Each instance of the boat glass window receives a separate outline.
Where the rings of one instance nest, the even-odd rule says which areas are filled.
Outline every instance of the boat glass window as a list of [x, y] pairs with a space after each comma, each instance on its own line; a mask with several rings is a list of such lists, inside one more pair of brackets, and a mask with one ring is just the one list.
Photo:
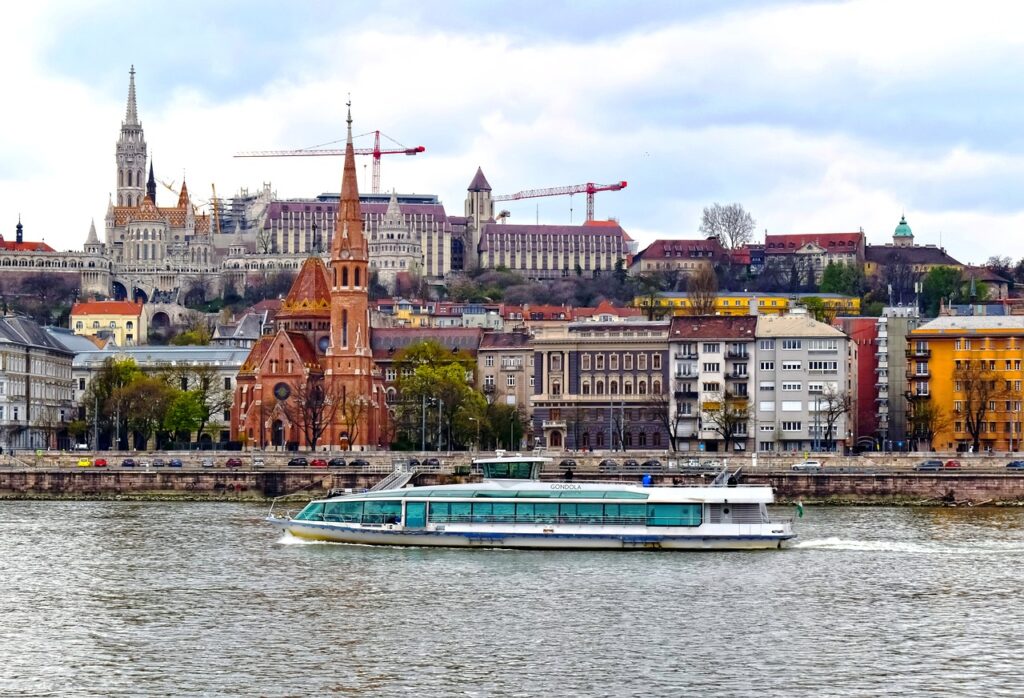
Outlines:
[[302, 510], [296, 515], [295, 519], [308, 521], [315, 520], [323, 520], [324, 506], [324, 502], [311, 502]]

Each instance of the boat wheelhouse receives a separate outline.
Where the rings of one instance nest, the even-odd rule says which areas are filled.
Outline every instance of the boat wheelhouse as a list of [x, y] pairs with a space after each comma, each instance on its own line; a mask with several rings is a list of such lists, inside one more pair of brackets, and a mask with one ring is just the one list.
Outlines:
[[540, 482], [540, 467], [550, 459], [518, 456], [503, 456], [473, 461], [483, 472], [483, 482], [388, 489], [314, 500], [292, 518], [269, 516], [268, 521], [299, 538], [352, 543], [391, 545], [481, 547], [593, 549], [663, 548], [668, 549], [742, 549], [777, 548], [794, 536], [790, 520], [770, 520], [767, 508], [774, 498], [770, 487], [649, 487], [627, 482]]

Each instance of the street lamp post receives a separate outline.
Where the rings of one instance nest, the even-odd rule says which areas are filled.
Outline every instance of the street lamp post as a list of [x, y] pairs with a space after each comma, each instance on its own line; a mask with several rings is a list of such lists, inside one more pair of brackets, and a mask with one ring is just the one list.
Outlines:
[[441, 449], [442, 431], [442, 421], [443, 403], [443, 399], [438, 398], [438, 437], [437, 450], [439, 453]]
[[475, 451], [479, 451], [480, 429], [480, 420], [474, 417], [468, 417], [469, 420], [476, 423], [476, 438], [474, 444]]
[[421, 422], [421, 452], [425, 452], [426, 419], [426, 396], [422, 395]]

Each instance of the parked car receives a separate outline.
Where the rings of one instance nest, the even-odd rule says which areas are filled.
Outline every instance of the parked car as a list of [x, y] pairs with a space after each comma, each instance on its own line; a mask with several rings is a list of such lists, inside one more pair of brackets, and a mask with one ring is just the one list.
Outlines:
[[340, 457], [336, 457], [330, 459], [327, 463], [328, 467], [346, 467], [346, 460]]
[[155, 458], [152, 462], [152, 466], [155, 468], [160, 467], [166, 467], [166, 461], [162, 458]]
[[215, 467], [214, 461], [212, 458], [204, 457], [201, 462], [202, 467], [207, 468]]
[[638, 462], [634, 459], [627, 459], [623, 461], [622, 467], [625, 469], [637, 469], [640, 467]]
[[799, 472], [817, 472], [821, 470], [822, 465], [820, 461], [816, 460], [805, 460], [791, 465], [791, 470]]
[[919, 463], [914, 466], [914, 471], [935, 471], [943, 469], [943, 463], [941, 460], [933, 459], [929, 459]]
[[1024, 470], [1024, 461], [1018, 460], [1007, 463], [1006, 468], [1013, 470]]
[[408, 465], [411, 466], [417, 466], [421, 465], [421, 462], [416, 458], [412, 458], [408, 459]]
[[655, 470], [661, 469], [663, 467], [661, 461], [657, 459], [650, 459], [643, 462], [642, 467], [646, 469]]
[[603, 459], [599, 464], [599, 472], [614, 472], [619, 468], [619, 464], [613, 459]]
[[563, 468], [573, 468], [577, 467], [577, 462], [573, 459], [564, 459], [560, 462], [559, 466]]
[[74, 451], [86, 451], [90, 450], [89, 444], [85, 443], [76, 443], [74, 447]]
[[960, 461], [951, 459], [951, 460], [946, 461], [944, 465], [944, 469], [959, 469], [962, 467]]
[[298, 456], [300, 457], [294, 457], [289, 460], [288, 463], [289, 466], [300, 467], [305, 467], [309, 464], [305, 457]]
[[101, 458], [96, 458], [93, 462], [93, 467], [106, 467], [108, 464], [105, 458], [99, 457]]
[[135, 467], [137, 464], [134, 458], [126, 458], [121, 461], [121, 467]]
[[370, 464], [368, 460], [362, 459], [355, 459], [350, 461], [349, 465], [355, 467], [368, 467]]
[[427, 458], [423, 460], [422, 464], [425, 466], [440, 466], [441, 464], [439, 459], [431, 457], [432, 458]]
[[241, 458], [237, 457], [231, 457], [225, 460], [225, 466], [231, 468], [237, 467], [241, 467], [243, 463], [242, 462]]
[[178, 458], [173, 458], [168, 461], [168, 467], [175, 467], [179, 468], [183, 466], [182, 460]]
[[83, 458], [78, 460], [77, 465], [79, 467], [90, 467], [92, 464], [91, 460], [87, 458]]
[[264, 468], [265, 464], [264, 458], [260, 456], [255, 456], [252, 461], [252, 467], [255, 469]]
[[328, 463], [325, 459], [319, 458], [314, 458], [310, 463], [310, 467], [319, 468], [324, 468], [328, 467]]

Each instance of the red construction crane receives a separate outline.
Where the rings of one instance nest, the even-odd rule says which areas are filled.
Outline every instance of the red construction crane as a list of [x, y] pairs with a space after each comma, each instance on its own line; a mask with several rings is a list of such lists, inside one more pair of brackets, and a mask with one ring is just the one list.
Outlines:
[[594, 193], [602, 191], [618, 191], [627, 187], [627, 181], [621, 181], [617, 183], [604, 185], [591, 183], [558, 187], [522, 191], [513, 194], [501, 195], [493, 197], [493, 201], [504, 201], [563, 195], [571, 195], [585, 192], [587, 196], [587, 212], [586, 221], [594, 221]]
[[[354, 148], [355, 155], [373, 155], [372, 183], [372, 193], [380, 193], [380, 159], [382, 155], [402, 154], [412, 156], [425, 151], [424, 146], [406, 147], [378, 130], [362, 134], [358, 137], [374, 134], [374, 148]], [[322, 147], [342, 142], [338, 140], [308, 148], [292, 150], [247, 151], [235, 154], [235, 157], [280, 157], [303, 156], [344, 156], [345, 149], [331, 149]], [[400, 148], [393, 149], [381, 149], [380, 141], [382, 135]]]

